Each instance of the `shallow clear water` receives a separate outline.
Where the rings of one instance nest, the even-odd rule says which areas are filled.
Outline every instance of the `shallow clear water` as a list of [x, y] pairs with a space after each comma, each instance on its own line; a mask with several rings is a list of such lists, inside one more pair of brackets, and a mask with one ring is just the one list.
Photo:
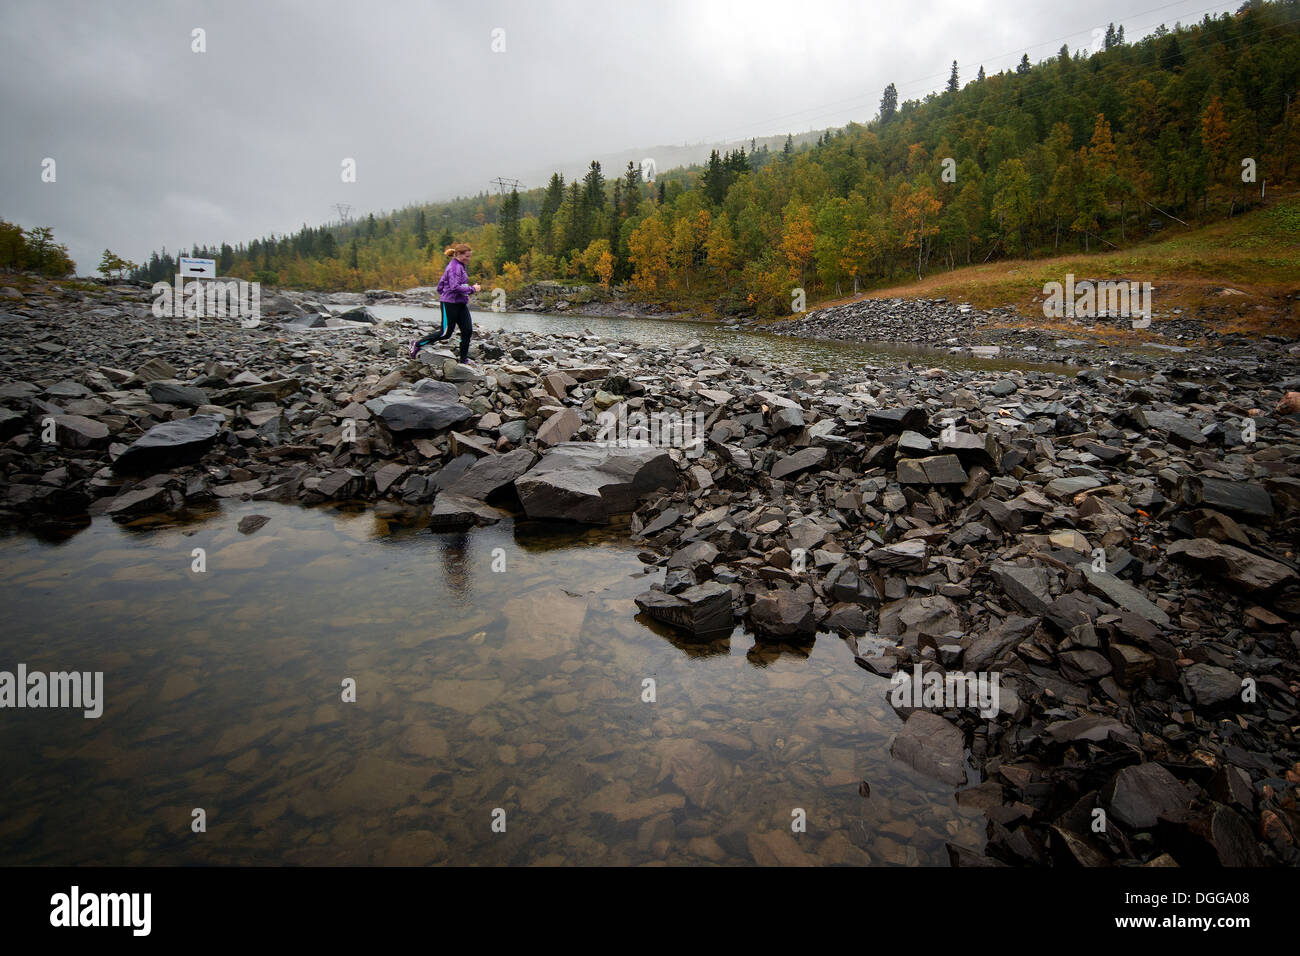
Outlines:
[[[103, 518], [57, 544], [14, 533], [0, 539], [0, 596], [8, 618], [0, 669], [104, 671], [104, 713], [96, 720], [70, 710], [1, 710], [0, 864], [292, 863], [297, 864], [748, 864], [757, 845], [805, 853], [815, 862], [947, 865], [944, 841], [982, 847], [984, 817], [957, 808], [951, 789], [921, 776], [888, 755], [899, 721], [885, 701], [886, 681], [856, 667], [841, 640], [825, 634], [809, 647], [758, 644], [739, 630], [727, 640], [698, 646], [638, 620], [632, 597], [661, 578], [637, 559], [635, 547], [612, 531], [561, 532], [509, 522], [463, 535], [429, 533], [420, 517], [372, 510], [226, 502], [219, 512], [126, 528]], [[240, 516], [269, 514], [271, 521], [249, 537], [235, 530]], [[790, 834], [796, 809], [806, 813], [806, 832]], [[347, 678], [356, 680], [356, 703], [340, 699]], [[206, 813], [206, 833], [191, 828], [196, 807]], [[195, 547], [206, 552], [206, 572], [193, 571]], [[655, 702], [643, 701], [648, 679], [654, 682]]]

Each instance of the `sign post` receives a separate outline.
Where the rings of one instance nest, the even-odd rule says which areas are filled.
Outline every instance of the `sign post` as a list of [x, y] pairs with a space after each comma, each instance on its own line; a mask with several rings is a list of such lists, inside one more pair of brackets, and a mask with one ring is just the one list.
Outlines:
[[[182, 279], [189, 278], [199, 279], [204, 278], [213, 279], [216, 275], [216, 261], [212, 259], [179, 256], [179, 274]], [[196, 315], [196, 333], [201, 332], [200, 325], [201, 321], [198, 315]], [[182, 282], [182, 290], [185, 284]]]

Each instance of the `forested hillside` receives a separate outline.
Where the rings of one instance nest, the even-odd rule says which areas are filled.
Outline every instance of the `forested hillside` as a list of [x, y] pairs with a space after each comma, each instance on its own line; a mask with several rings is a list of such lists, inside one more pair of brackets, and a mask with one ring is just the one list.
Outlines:
[[[661, 172], [651, 185], [634, 165], [608, 174], [594, 161], [584, 179], [567, 182], [557, 173], [545, 188], [431, 204], [222, 248], [193, 250], [219, 259], [221, 273], [317, 290], [434, 285], [444, 263], [440, 249], [452, 238], [474, 245], [476, 280], [510, 288], [545, 277], [630, 285], [637, 298], [768, 315], [789, 311], [792, 288], [806, 288], [809, 301], [977, 262], [1124, 247], [1176, 222], [1195, 224], [1236, 214], [1261, 202], [1261, 193], [1295, 179], [1300, 145], [1300, 0], [1253, 4], [1193, 26], [1164, 27], [1134, 43], [1112, 26], [1098, 53], [1067, 50], [1035, 66], [1026, 56], [1014, 71], [963, 77], [955, 61], [946, 90], [901, 103], [891, 83], [873, 120], [825, 132], [802, 147], [737, 149], [700, 166]], [[136, 276], [156, 280], [175, 274], [174, 260], [156, 252]]]

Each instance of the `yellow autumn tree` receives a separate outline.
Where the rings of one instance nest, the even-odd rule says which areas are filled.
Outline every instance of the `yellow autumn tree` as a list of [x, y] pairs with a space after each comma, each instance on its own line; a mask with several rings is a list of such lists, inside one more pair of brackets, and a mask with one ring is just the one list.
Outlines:
[[610, 255], [610, 243], [608, 239], [600, 238], [589, 243], [581, 257], [581, 267], [588, 276], [599, 277], [598, 265], [602, 255]]
[[908, 183], [902, 183], [891, 204], [891, 212], [894, 223], [902, 237], [904, 249], [917, 248], [917, 271], [918, 281], [922, 276], [923, 255], [927, 239], [939, 232], [939, 213], [943, 207], [928, 184], [918, 186]]
[[806, 268], [814, 252], [814, 234], [810, 208], [806, 204], [791, 202], [787, 207], [784, 214], [784, 224], [781, 243], [781, 251], [790, 267], [790, 278], [792, 282], [798, 277], [799, 286], [804, 287]]
[[1118, 160], [1118, 156], [1110, 125], [1103, 114], [1098, 114], [1086, 158], [1088, 164], [1103, 184], [1108, 186], [1115, 174]]
[[507, 262], [502, 269], [502, 279], [501, 284], [504, 289], [509, 292], [514, 292], [523, 286], [523, 271], [517, 263], [513, 262]]
[[732, 283], [732, 274], [737, 264], [737, 256], [735, 243], [732, 237], [729, 218], [724, 211], [711, 224], [705, 244], [706, 261], [715, 274], [722, 279], [729, 290]]
[[599, 278], [602, 286], [608, 290], [614, 269], [614, 260], [609, 250], [605, 249], [601, 253], [595, 266], [595, 273]]
[[657, 292], [660, 284], [669, 274], [669, 242], [667, 232], [664, 225], [656, 215], [646, 219], [628, 235], [628, 256], [634, 268], [632, 282], [639, 292], [651, 294]]
[[1210, 99], [1201, 116], [1201, 140], [1209, 159], [1209, 172], [1211, 181], [1221, 169], [1230, 133], [1222, 101], [1218, 95], [1214, 95]]

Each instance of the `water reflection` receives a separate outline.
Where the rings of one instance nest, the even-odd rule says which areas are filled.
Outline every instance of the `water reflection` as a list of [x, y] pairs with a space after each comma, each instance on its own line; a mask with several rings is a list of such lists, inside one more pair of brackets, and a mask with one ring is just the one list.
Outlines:
[[469, 569], [473, 566], [468, 554], [470, 535], [464, 532], [450, 532], [436, 535], [438, 553], [443, 567], [445, 589], [465, 604], [473, 598], [473, 592], [470, 583]]
[[[104, 671], [104, 715], [93, 721], [65, 711], [5, 710], [0, 725], [7, 772], [0, 780], [0, 863], [53, 864], [749, 864], [790, 858], [817, 863], [947, 865], [944, 842], [983, 846], [984, 816], [957, 807], [952, 791], [891, 758], [888, 748], [901, 722], [885, 702], [886, 680], [855, 667], [845, 642], [825, 636], [808, 645], [758, 644], [743, 631], [701, 645], [637, 620], [633, 597], [661, 579], [615, 531], [571, 529], [561, 537], [512, 521], [454, 536], [430, 534], [408, 508], [313, 508], [229, 501], [178, 522], [122, 527], [102, 518], [55, 547], [27, 534], [0, 538], [0, 594], [9, 618], [0, 669]], [[258, 512], [271, 520], [250, 536], [237, 531], [239, 519]], [[791, 835], [791, 809], [807, 812], [808, 832]], [[207, 811], [207, 832], [190, 829], [194, 808]], [[207, 553], [207, 572], [192, 571], [192, 550]], [[343, 680], [355, 680], [356, 703], [342, 700]], [[506, 812], [507, 832], [490, 827], [497, 808]], [[492, 570], [497, 547], [505, 570]]]
[[737, 627], [733, 632], [699, 636], [691, 635], [657, 620], [642, 612], [638, 612], [634, 618], [636, 622], [661, 638], [688, 658], [707, 658], [717, 656], [728, 656], [731, 652], [731, 642], [733, 635], [739, 634], [741, 629]]

